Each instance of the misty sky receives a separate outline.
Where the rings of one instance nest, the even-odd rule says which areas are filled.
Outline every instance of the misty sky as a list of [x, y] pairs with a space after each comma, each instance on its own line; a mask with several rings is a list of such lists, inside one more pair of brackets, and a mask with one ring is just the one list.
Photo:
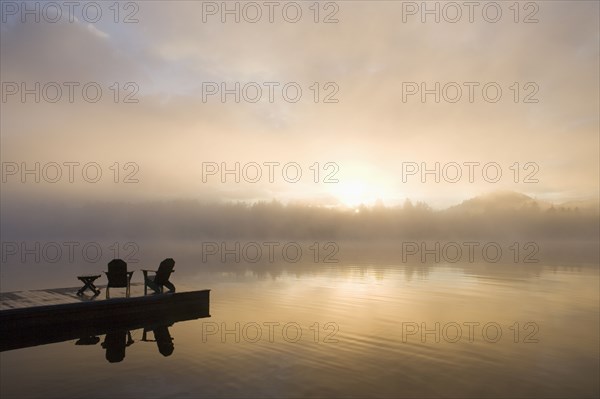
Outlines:
[[[1, 120], [1, 162], [28, 163], [97, 162], [104, 176], [96, 185], [77, 176], [71, 184], [65, 175], [58, 183], [21, 184], [18, 172], [2, 182], [4, 199], [37, 198], [48, 200], [112, 200], [129, 201], [179, 199], [307, 202], [312, 204], [353, 206], [382, 199], [385, 204], [401, 203], [407, 198], [428, 202], [435, 207], [445, 207], [482, 193], [500, 189], [519, 191], [544, 200], [560, 202], [598, 198], [599, 125], [599, 3], [594, 1], [537, 2], [536, 23], [515, 23], [508, 3], [503, 3], [501, 21], [489, 24], [476, 9], [473, 24], [464, 15], [459, 23], [420, 21], [420, 13], [403, 21], [403, 2], [336, 2], [338, 23], [314, 23], [310, 3], [302, 3], [303, 16], [298, 23], [286, 22], [277, 8], [271, 24], [265, 15], [259, 23], [220, 21], [220, 14], [203, 16], [202, 2], [151, 1], [137, 3], [136, 23], [115, 23], [108, 3], [103, 4], [103, 19], [89, 24], [76, 9], [74, 22], [20, 21], [20, 15], [9, 15], [3, 8], [0, 52], [3, 93]], [[204, 162], [234, 163], [296, 162], [302, 169], [302, 179], [296, 183], [285, 182], [279, 165], [270, 184], [265, 166], [260, 182], [221, 183], [220, 174], [202, 177]], [[426, 165], [472, 162], [499, 164], [503, 175], [498, 183], [487, 182], [477, 166], [472, 184], [467, 179], [465, 166], [459, 183], [422, 181], [419, 174], [402, 177], [407, 162]], [[67, 99], [66, 88], [60, 101], [20, 102], [20, 93], [8, 96], [6, 82], [28, 83], [80, 82], [72, 104]], [[266, 87], [259, 102], [220, 100], [219, 94], [202, 99], [207, 82], [234, 84], [276, 82], [274, 102], [269, 102]], [[402, 99], [407, 82], [426, 82], [430, 88], [456, 81], [464, 90], [457, 103], [435, 102], [430, 94], [423, 104], [419, 94]], [[122, 182], [126, 163], [135, 162], [137, 183], [114, 183], [112, 165], [118, 161]], [[103, 90], [102, 100], [92, 104], [82, 99], [80, 86], [95, 81]], [[117, 81], [120, 87], [119, 100], [127, 93], [126, 82], [135, 83], [137, 103], [114, 103], [111, 87]], [[283, 100], [281, 86], [295, 81], [304, 91], [296, 104]], [[502, 87], [502, 96], [496, 104], [483, 100], [481, 87], [491, 81]], [[463, 81], [479, 83], [470, 104]], [[333, 87], [338, 87], [334, 103], [322, 102]], [[336, 183], [322, 182], [337, 164]], [[312, 85], [319, 82], [319, 103], [314, 103]], [[519, 183], [514, 183], [514, 162], [520, 163]], [[523, 103], [535, 87], [537, 103]], [[319, 183], [313, 182], [315, 161], [320, 165]], [[527, 174], [534, 171], [537, 182], [523, 183]], [[519, 98], [515, 104], [513, 83], [518, 82]], [[320, 20], [335, 8], [320, 9]], [[121, 19], [134, 9], [121, 9]], [[521, 10], [521, 20], [532, 10]]]

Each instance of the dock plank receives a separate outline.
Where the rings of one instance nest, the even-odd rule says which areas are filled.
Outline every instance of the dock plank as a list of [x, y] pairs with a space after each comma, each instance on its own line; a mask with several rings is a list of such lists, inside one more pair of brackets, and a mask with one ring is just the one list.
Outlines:
[[[39, 306], [45, 306], [105, 300], [105, 286], [97, 286], [102, 291], [100, 295], [94, 296], [89, 290], [82, 296], [77, 296], [77, 291], [82, 287], [57, 288], [53, 289], [20, 291], [14, 292], [0, 293], [0, 311], [5, 310], [25, 308]], [[143, 296], [143, 283], [133, 283], [131, 286], [131, 297]], [[111, 288], [111, 298], [116, 298], [125, 297], [125, 288]]]

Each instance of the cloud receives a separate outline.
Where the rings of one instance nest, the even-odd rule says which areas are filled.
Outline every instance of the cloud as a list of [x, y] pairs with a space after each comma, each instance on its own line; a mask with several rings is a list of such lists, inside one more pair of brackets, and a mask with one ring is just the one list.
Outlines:
[[109, 34], [100, 30], [90, 23], [88, 23], [87, 26], [88, 30], [98, 37], [105, 39], [105, 38], [109, 38]]
[[[169, 8], [160, 2], [141, 3], [138, 24], [3, 24], [1, 55], [2, 81], [93, 81], [103, 84], [103, 101], [91, 104], [84, 101], [34, 104], [15, 101], [2, 104], [2, 161], [96, 161], [108, 166], [115, 162], [138, 162], [142, 179], [135, 187], [70, 185], [7, 186], [21, 195], [54, 195], [75, 200], [119, 197], [130, 201], [187, 198], [303, 201], [330, 202], [334, 191], [324, 185], [256, 184], [200, 184], [202, 162], [299, 162], [306, 168], [315, 162], [340, 164], [340, 176], [348, 181], [377, 182], [384, 190], [369, 195], [392, 204], [411, 196], [440, 208], [492, 189], [510, 189], [563, 201], [598, 196], [598, 65], [597, 2], [582, 2], [566, 7], [544, 2], [539, 24], [514, 24], [509, 17], [498, 24], [476, 23], [441, 24], [401, 23], [401, 5], [395, 3], [341, 2], [338, 24], [314, 24], [309, 17], [296, 24], [274, 22], [222, 24], [215, 19], [203, 24], [201, 3], [183, 2]], [[473, 184], [402, 182], [402, 162], [470, 162], [497, 162], [503, 165], [505, 180], [493, 185], [480, 180]], [[495, 104], [480, 100], [460, 103], [402, 101], [402, 82], [443, 82], [498, 82], [504, 90], [502, 101]], [[302, 101], [295, 104], [282, 101], [239, 102], [202, 101], [202, 82], [298, 82], [304, 90]], [[511, 181], [509, 166], [515, 163], [536, 162], [540, 167], [540, 182], [529, 186]], [[539, 86], [538, 103], [513, 102], [511, 85], [519, 81], [520, 97], [529, 92], [522, 85], [533, 81]], [[117, 81], [123, 97], [125, 82], [137, 83], [136, 104], [114, 103], [112, 85]], [[336, 82], [338, 103], [313, 102], [315, 81], [323, 98], [325, 82]], [[369, 164], [368, 174], [357, 172]]]

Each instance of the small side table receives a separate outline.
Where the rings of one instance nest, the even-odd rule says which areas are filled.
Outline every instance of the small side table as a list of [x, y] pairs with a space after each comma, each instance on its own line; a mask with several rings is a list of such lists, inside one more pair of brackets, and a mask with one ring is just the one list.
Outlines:
[[100, 277], [102, 276], [100, 275], [85, 275], [83, 276], [78, 276], [77, 278], [84, 283], [83, 287], [77, 291], [77, 296], [82, 296], [85, 290], [89, 289], [95, 293], [95, 295], [99, 295], [101, 291], [94, 285], [94, 281]]

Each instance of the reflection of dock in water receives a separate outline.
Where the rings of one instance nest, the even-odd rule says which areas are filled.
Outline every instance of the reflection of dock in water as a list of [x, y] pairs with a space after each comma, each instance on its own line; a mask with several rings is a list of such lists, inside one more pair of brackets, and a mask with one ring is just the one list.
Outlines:
[[166, 325], [181, 321], [209, 317], [210, 290], [170, 293], [103, 300], [99, 297], [77, 296], [76, 289], [61, 289], [17, 292], [1, 294], [0, 321], [0, 351], [4, 351], [104, 334], [116, 330], [131, 330], [159, 325]]

